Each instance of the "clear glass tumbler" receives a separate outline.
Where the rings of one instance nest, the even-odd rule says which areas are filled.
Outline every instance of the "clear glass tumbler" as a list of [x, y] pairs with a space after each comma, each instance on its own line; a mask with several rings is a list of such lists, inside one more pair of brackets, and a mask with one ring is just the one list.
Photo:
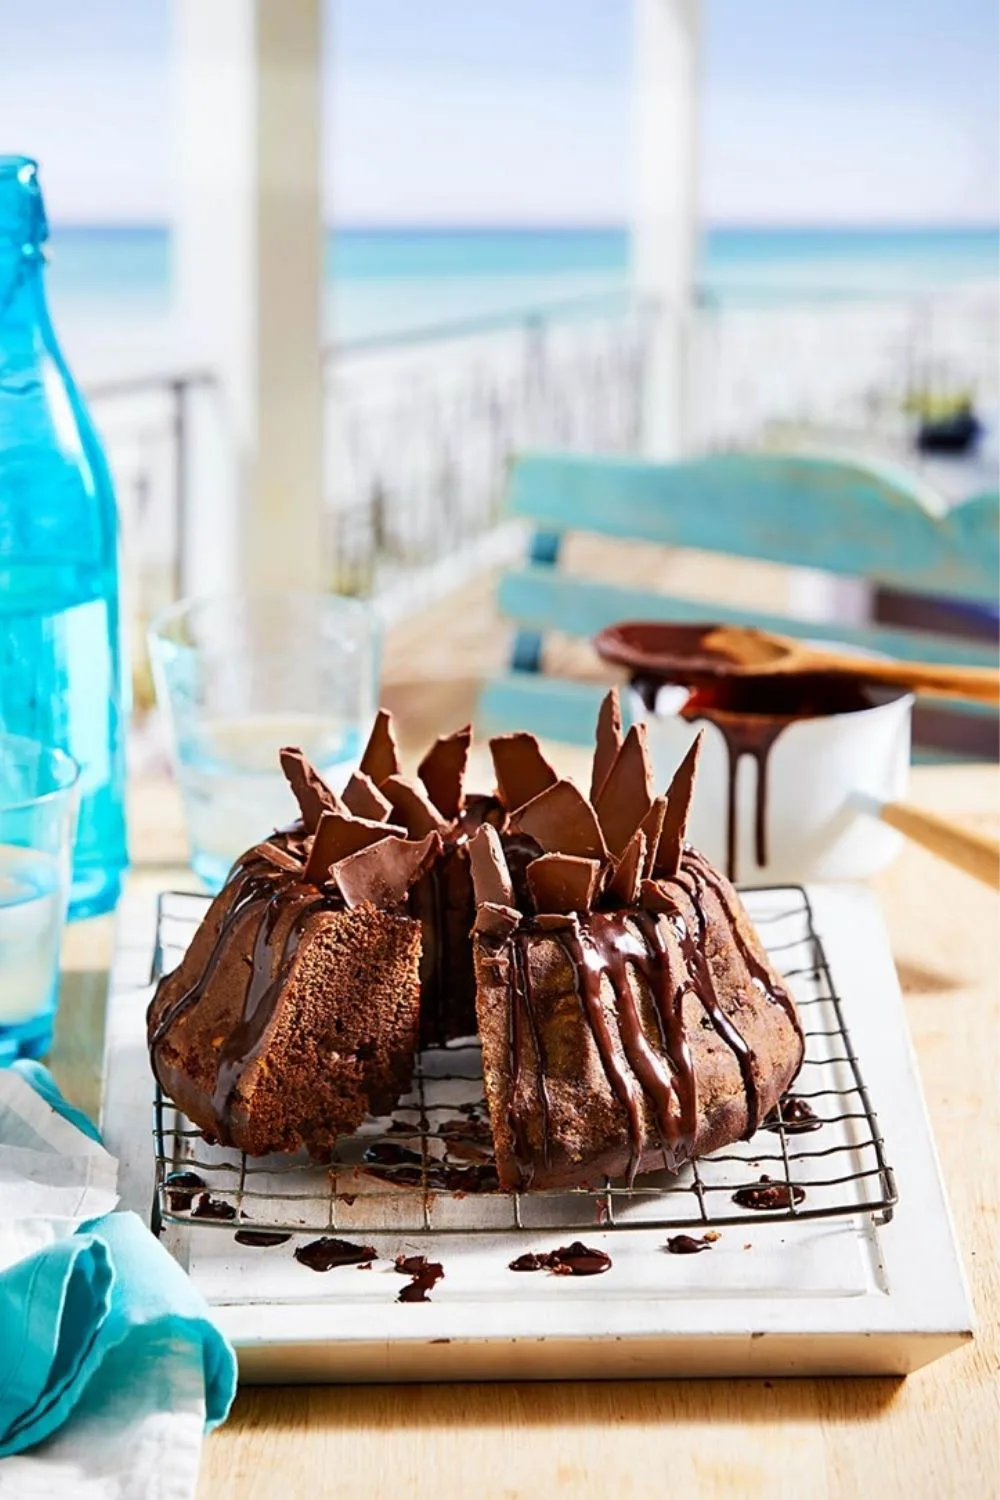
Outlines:
[[20, 1056], [39, 1057], [49, 1049], [58, 996], [60, 940], [68, 904], [80, 769], [68, 754], [21, 736], [0, 734], [0, 1065], [7, 1065]]
[[378, 627], [371, 609], [358, 601], [335, 596], [290, 593], [271, 596], [233, 596], [182, 601], [163, 612], [149, 626], [149, 646], [158, 701], [171, 723], [174, 768], [184, 802], [192, 868], [210, 890], [218, 891], [237, 856], [271, 831], [292, 821], [298, 811], [279, 767], [278, 751], [282, 745], [299, 745], [335, 789], [340, 789], [358, 765], [375, 704], [378, 666]]

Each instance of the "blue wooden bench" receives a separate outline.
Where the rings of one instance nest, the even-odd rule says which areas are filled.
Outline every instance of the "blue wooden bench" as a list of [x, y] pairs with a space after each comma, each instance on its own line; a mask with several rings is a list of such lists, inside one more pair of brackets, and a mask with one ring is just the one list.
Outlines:
[[904, 658], [996, 666], [996, 646], [947, 635], [889, 627], [844, 627], [745, 611], [567, 574], [559, 566], [562, 539], [568, 532], [584, 532], [823, 569], [902, 589], [995, 607], [1000, 573], [1000, 511], [995, 493], [977, 497], [947, 511], [906, 472], [842, 461], [796, 455], [720, 455], [674, 464], [654, 464], [635, 459], [540, 454], [522, 457], [512, 466], [507, 513], [528, 520], [535, 529], [526, 566], [503, 576], [499, 590], [499, 608], [517, 627], [508, 674], [485, 685], [477, 708], [480, 727], [489, 734], [525, 727], [546, 738], [578, 743], [590, 742], [602, 686], [542, 675], [544, 637], [550, 630], [588, 638], [604, 626], [626, 618], [754, 624], [798, 636], [829, 636]]

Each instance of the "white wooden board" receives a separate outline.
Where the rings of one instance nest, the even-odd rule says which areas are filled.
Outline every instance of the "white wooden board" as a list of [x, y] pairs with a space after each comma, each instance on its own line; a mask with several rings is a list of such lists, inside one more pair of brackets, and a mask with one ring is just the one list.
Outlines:
[[[887, 1224], [871, 1214], [767, 1224], [747, 1212], [745, 1222], [724, 1228], [710, 1252], [693, 1256], [668, 1255], [663, 1230], [640, 1226], [655, 1209], [636, 1210], [637, 1224], [607, 1232], [595, 1224], [571, 1233], [611, 1253], [614, 1267], [602, 1276], [588, 1279], [510, 1272], [508, 1262], [526, 1249], [549, 1249], [571, 1237], [567, 1230], [537, 1229], [486, 1234], [363, 1234], [381, 1257], [369, 1273], [348, 1267], [317, 1275], [292, 1258], [296, 1240], [270, 1248], [239, 1246], [228, 1228], [167, 1228], [166, 1243], [199, 1284], [237, 1350], [244, 1381], [421, 1380], [679, 1375], [903, 1374], [954, 1349], [971, 1336], [971, 1312], [919, 1085], [896, 974], [881, 920], [870, 893], [858, 887], [816, 887], [809, 892], [815, 920], [895, 1176], [899, 1199]], [[112, 991], [103, 1128], [109, 1146], [121, 1160], [123, 1203], [149, 1219], [154, 1191], [151, 1084], [143, 1034], [154, 911], [125, 907]], [[399, 1304], [395, 1255], [418, 1252], [444, 1264], [445, 1275], [426, 1304]], [[747, 898], [766, 936], [769, 892]], [[746, 1152], [775, 1150], [758, 1136]], [[821, 1167], [804, 1162], [799, 1181]]]

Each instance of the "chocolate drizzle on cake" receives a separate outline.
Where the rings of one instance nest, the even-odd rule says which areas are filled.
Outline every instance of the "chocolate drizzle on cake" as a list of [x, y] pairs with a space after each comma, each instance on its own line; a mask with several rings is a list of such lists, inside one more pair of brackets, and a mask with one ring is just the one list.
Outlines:
[[[555, 1031], [551, 1007], [560, 981], [553, 960], [538, 956], [546, 943], [562, 952], [592, 1052], [622, 1119], [627, 1147], [621, 1169], [628, 1181], [657, 1163], [674, 1172], [694, 1154], [699, 1136], [697, 1069], [685, 1007], [697, 1002], [709, 1027], [737, 1065], [743, 1103], [741, 1135], [752, 1136], [777, 1094], [762, 1092], [763, 1067], [750, 1037], [759, 1034], [761, 1007], [776, 1005], [791, 1024], [785, 1073], [794, 1076], [804, 1048], [794, 1003], [755, 941], [735, 893], [700, 854], [683, 843], [699, 752], [696, 744], [677, 773], [665, 800], [653, 798], [643, 727], [637, 725], [623, 739], [615, 701], [602, 710], [592, 787], [597, 788], [596, 811], [569, 783], [552, 781], [516, 812], [502, 840], [479, 841], [472, 868], [479, 910], [476, 927], [483, 950], [482, 983], [495, 972], [506, 975], [507, 1083], [490, 1101], [503, 1109], [515, 1172], [504, 1168], [502, 1142], [497, 1143], [502, 1183], [525, 1188], [545, 1177], [561, 1150], [550, 1088], [546, 1038], [570, 1024], [560, 1003]], [[497, 775], [504, 785], [530, 785], [530, 777], [518, 777], [520, 753], [532, 769], [538, 762], [520, 737], [504, 737]], [[545, 993], [535, 995], [535, 966], [547, 975]], [[590, 863], [597, 873], [578, 879], [576, 869]], [[481, 1007], [480, 1018], [488, 1036], [492, 1025]], [[515, 902], [511, 925], [500, 917]], [[489, 1090], [489, 1040], [484, 1043]], [[727, 1139], [736, 1138], [729, 1115]]]

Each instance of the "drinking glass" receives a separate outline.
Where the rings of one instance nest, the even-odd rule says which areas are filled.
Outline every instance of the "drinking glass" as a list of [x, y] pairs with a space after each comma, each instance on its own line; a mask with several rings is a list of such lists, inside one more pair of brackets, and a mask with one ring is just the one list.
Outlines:
[[60, 939], [67, 909], [80, 770], [67, 753], [18, 735], [0, 734], [0, 1065], [7, 1065], [19, 1056], [37, 1057], [48, 1051], [58, 996]]
[[374, 613], [360, 601], [329, 595], [288, 593], [270, 596], [230, 596], [179, 601], [150, 622], [149, 645], [157, 698], [171, 726], [173, 765], [184, 803], [192, 869], [212, 892], [220, 889], [236, 857], [294, 818], [298, 810], [279, 766], [278, 751], [284, 745], [299, 746], [335, 790], [340, 790], [358, 764], [374, 708], [377, 684], [378, 634]]

